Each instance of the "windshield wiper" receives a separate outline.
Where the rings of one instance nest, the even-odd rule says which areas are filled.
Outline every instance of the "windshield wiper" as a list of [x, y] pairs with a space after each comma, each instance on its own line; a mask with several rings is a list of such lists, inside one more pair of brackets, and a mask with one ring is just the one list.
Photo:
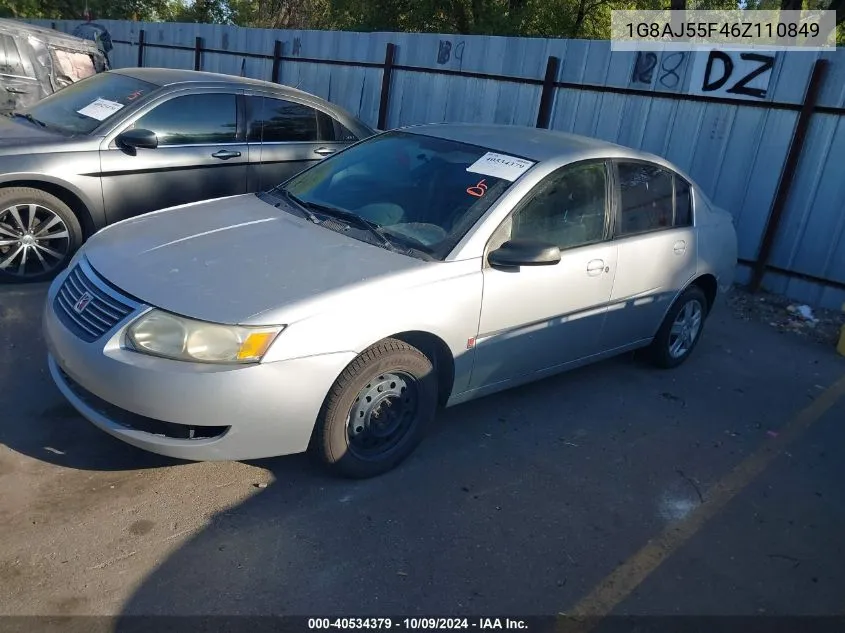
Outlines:
[[9, 116], [13, 117], [22, 118], [32, 123], [40, 126], [46, 128], [47, 126], [45, 123], [37, 119], [28, 113], [23, 114], [23, 113], [14, 112]]
[[[301, 206], [308, 213], [312, 216], [314, 215], [309, 209], [316, 211], [320, 213], [349, 223], [353, 223], [374, 235], [386, 249], [399, 253], [404, 253], [403, 249], [397, 247], [383, 232], [379, 225], [352, 212], [329, 205], [310, 201], [306, 201], [283, 189], [288, 197]], [[320, 223], [317, 219], [316, 223]]]
[[[307, 219], [315, 224], [319, 224], [320, 220], [309, 209], [306, 202], [285, 189], [275, 189], [270, 191], [273, 193], [279, 192], [284, 197], [295, 203], [297, 208]], [[278, 206], [278, 204], [274, 206]]]

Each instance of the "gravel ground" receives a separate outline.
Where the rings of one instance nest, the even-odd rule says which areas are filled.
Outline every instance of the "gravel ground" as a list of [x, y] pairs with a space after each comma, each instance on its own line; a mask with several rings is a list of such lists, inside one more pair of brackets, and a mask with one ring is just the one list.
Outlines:
[[745, 287], [735, 286], [727, 298], [726, 302], [734, 316], [745, 321], [754, 321], [769, 325], [782, 333], [791, 333], [814, 340], [825, 345], [836, 347], [845, 323], [845, 304], [842, 311], [817, 308], [811, 308], [811, 313], [815, 320], [804, 319], [797, 310], [801, 304], [782, 296], [761, 291], [755, 294], [750, 293]]

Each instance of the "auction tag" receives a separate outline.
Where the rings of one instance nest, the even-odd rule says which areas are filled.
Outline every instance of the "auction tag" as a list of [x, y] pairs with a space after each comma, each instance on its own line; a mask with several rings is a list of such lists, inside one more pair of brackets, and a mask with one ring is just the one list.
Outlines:
[[510, 181], [514, 181], [535, 164], [534, 162], [511, 156], [492, 152], [488, 152], [467, 168], [466, 171], [485, 175]]
[[123, 104], [101, 98], [99, 98], [76, 112], [78, 113], [100, 121], [104, 120], [116, 112], [124, 107]]

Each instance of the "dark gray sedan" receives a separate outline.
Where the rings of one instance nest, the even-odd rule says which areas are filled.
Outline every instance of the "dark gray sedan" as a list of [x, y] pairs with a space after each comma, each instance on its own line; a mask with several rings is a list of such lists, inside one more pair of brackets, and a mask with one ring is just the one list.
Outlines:
[[372, 135], [374, 131], [345, 111], [313, 95], [278, 84], [218, 74], [180, 70], [147, 68], [110, 71], [85, 79], [0, 120], [0, 281], [46, 280], [62, 269], [85, 239], [107, 224], [155, 210], [192, 202], [269, 189], [314, 163], [355, 141]]

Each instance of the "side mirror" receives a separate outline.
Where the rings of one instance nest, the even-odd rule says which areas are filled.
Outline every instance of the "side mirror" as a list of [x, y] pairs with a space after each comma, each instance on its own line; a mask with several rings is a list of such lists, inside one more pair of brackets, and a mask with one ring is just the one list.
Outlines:
[[156, 134], [150, 130], [142, 129], [132, 129], [122, 132], [116, 139], [117, 145], [123, 148], [134, 149], [156, 149], [158, 145], [158, 140]]
[[506, 242], [498, 249], [488, 254], [488, 262], [493, 266], [509, 267], [554, 265], [560, 262], [561, 256], [559, 247], [552, 244], [540, 241], [524, 239], [515, 239]]

